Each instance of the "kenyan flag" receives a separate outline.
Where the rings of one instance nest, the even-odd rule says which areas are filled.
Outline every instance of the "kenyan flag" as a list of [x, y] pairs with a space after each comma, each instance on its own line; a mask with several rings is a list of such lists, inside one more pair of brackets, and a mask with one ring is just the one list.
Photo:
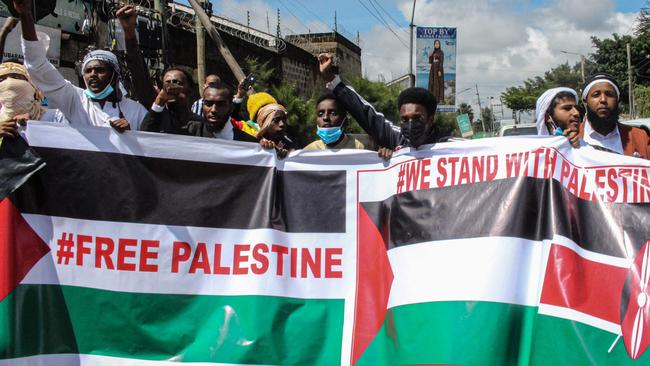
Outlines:
[[[359, 232], [370, 232], [372, 245], [387, 247], [391, 279], [386, 318], [359, 359], [359, 365], [448, 364], [471, 365], [644, 365], [650, 363], [650, 249], [650, 211], [647, 161], [629, 160], [640, 167], [627, 178], [641, 184], [635, 197], [643, 203], [607, 203], [579, 198], [557, 180], [526, 176], [445, 187], [414, 190], [396, 194], [383, 190], [370, 191], [366, 188], [380, 181], [393, 185], [399, 170], [410, 174], [431, 155], [420, 154], [420, 159], [412, 159], [384, 168], [359, 172]], [[565, 160], [582, 160], [579, 154], [595, 152], [564, 149]], [[443, 157], [434, 157], [430, 165], [434, 171]], [[623, 157], [598, 153], [598, 158], [616, 157], [619, 165]], [[592, 168], [573, 164], [576, 170]], [[602, 161], [609, 169], [618, 165]], [[566, 168], [558, 163], [557, 172]]]

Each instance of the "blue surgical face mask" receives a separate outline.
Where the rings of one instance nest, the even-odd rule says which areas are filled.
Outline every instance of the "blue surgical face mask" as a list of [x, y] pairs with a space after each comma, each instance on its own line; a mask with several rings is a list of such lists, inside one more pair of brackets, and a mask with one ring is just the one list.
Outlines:
[[99, 93], [95, 93], [91, 91], [91, 90], [87, 88], [84, 90], [84, 94], [88, 97], [92, 99], [98, 100], [102, 100], [108, 97], [114, 90], [113, 86], [109, 83], [106, 88]]
[[341, 125], [337, 127], [333, 127], [325, 128], [317, 127], [317, 134], [325, 144], [330, 144], [335, 142], [341, 137], [342, 133]]

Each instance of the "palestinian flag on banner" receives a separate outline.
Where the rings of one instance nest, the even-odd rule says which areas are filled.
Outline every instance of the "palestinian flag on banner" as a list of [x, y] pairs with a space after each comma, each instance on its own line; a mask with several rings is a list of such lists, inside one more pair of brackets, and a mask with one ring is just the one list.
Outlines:
[[[650, 365], [650, 224], [650, 162], [583, 148], [574, 150], [556, 139], [556, 149], [537, 146], [542, 140], [511, 139], [510, 152], [485, 151], [490, 141], [473, 142], [401, 160], [387, 168], [365, 170], [358, 173], [359, 208], [358, 219], [359, 231], [367, 233], [367, 245], [386, 246], [393, 280], [382, 285], [390, 287], [388, 311], [375, 336], [367, 340], [367, 350], [356, 355], [359, 365], [404, 365], [437, 364], [477, 365]], [[378, 182], [398, 189], [369, 189]]]
[[179, 362], [199, 364], [271, 364], [326, 365], [349, 363], [344, 339], [345, 303], [353, 303], [356, 244], [346, 233], [346, 172], [339, 169], [278, 171], [274, 156], [255, 146], [205, 139], [145, 133], [127, 133], [120, 135], [108, 128], [79, 129], [35, 123], [28, 127], [29, 144], [48, 164], [0, 204], [0, 365], [175, 365]]
[[269, 153], [242, 143], [148, 133], [117, 133], [110, 128], [75, 129], [34, 122], [27, 129], [27, 142], [48, 163], [0, 204], [0, 365], [83, 365], [270, 364], [331, 365], [460, 364], [465, 365], [648, 364], [650, 236], [650, 162], [583, 148], [571, 149], [564, 139], [512, 138], [440, 144], [431, 150], [395, 156], [387, 166], [373, 152], [303, 152], [279, 162]]

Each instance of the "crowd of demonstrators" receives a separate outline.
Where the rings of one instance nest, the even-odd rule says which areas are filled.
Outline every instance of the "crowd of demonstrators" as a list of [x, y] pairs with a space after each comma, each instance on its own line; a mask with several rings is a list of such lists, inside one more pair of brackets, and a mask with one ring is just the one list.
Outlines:
[[116, 56], [112, 52], [101, 50], [96, 50], [89, 53], [84, 57], [81, 68], [85, 89], [77, 87], [66, 80], [46, 58], [46, 52], [49, 40], [43, 35], [39, 41], [35, 27], [32, 11], [32, 2], [28, 0], [16, 0], [13, 5], [20, 16], [21, 29], [23, 34], [22, 45], [25, 65], [33, 82], [40, 91], [46, 95], [50, 106], [61, 111], [72, 125], [76, 124], [106, 127], [111, 126], [118, 131], [123, 131], [129, 129], [137, 130], [147, 111], [139, 103], [124, 96], [120, 86], [120, 67]]
[[325, 53], [318, 56], [321, 75], [326, 82], [326, 86], [333, 94], [340, 105], [349, 112], [380, 148], [378, 153], [385, 159], [391, 158], [392, 152], [403, 147], [411, 147], [416, 149], [421, 146], [438, 142], [444, 136], [439, 136], [434, 121], [437, 104], [436, 100], [432, 93], [425, 89], [414, 87], [403, 90], [398, 97], [398, 105], [400, 121], [399, 128], [388, 120], [352, 88], [344, 84], [338, 75], [334, 74], [333, 63], [333, 58], [331, 54]]
[[[16, 136], [18, 125], [27, 120], [43, 120], [81, 126], [112, 127], [118, 131], [133, 130], [251, 142], [257, 143], [266, 149], [275, 150], [281, 159], [297, 147], [287, 133], [288, 110], [271, 95], [265, 92], [254, 92], [248, 79], [240, 80], [235, 92], [215, 74], [208, 75], [198, 100], [192, 101], [195, 85], [191, 74], [181, 67], [170, 67], [163, 72], [158, 86], [151, 82], [148, 70], [138, 44], [136, 31], [137, 13], [133, 5], [124, 5], [115, 13], [124, 31], [126, 50], [126, 66], [134, 79], [134, 100], [127, 97], [121, 82], [121, 66], [116, 55], [107, 50], [94, 50], [84, 56], [81, 66], [81, 74], [85, 88], [80, 88], [67, 81], [45, 57], [49, 39], [44, 35], [38, 35], [35, 28], [31, 0], [14, 0], [14, 7], [21, 23], [24, 66], [14, 62], [0, 63], [0, 136]], [[444, 141], [435, 123], [436, 97], [425, 88], [406, 88], [397, 97], [399, 116], [398, 125], [389, 121], [352, 88], [344, 84], [333, 66], [333, 55], [326, 53], [318, 56], [320, 72], [328, 92], [320, 96], [316, 103], [316, 138], [304, 150], [345, 149], [365, 149], [364, 143], [343, 132], [349, 113], [370, 137], [382, 158], [389, 160], [394, 151], [407, 147], [414, 149]], [[645, 131], [618, 123], [619, 87], [617, 81], [607, 74], [596, 74], [586, 82], [580, 101], [575, 90], [564, 87], [549, 89], [540, 96], [536, 105], [536, 122], [539, 135], [563, 135], [577, 148], [587, 145], [612, 152], [649, 159], [650, 155], [650, 139]], [[11, 17], [0, 31], [0, 48], [7, 35], [17, 24]], [[585, 119], [581, 119], [580, 102], [586, 106]], [[44, 107], [44, 96], [49, 100], [49, 109]], [[242, 117], [247, 112], [248, 120]]]

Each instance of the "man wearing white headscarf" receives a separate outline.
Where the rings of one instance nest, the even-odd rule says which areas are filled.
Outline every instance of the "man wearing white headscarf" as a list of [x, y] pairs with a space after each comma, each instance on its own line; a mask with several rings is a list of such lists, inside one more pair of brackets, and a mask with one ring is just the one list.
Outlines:
[[572, 89], [565, 87], [560, 87], [547, 90], [537, 99], [536, 106], [536, 123], [538, 135], [555, 135], [566, 136], [574, 147], [578, 147], [580, 140], [578, 130], [580, 119], [580, 112], [577, 105], [578, 100], [577, 93]]
[[650, 137], [641, 129], [627, 126], [619, 123], [619, 110], [618, 105], [620, 97], [620, 88], [617, 81], [610, 75], [603, 73], [592, 76], [587, 82], [583, 90], [582, 98], [586, 108], [585, 122], [580, 125], [580, 133], [585, 142], [595, 147], [626, 155], [650, 159]]
[[38, 37], [34, 25], [31, 0], [14, 0], [14, 7], [20, 15], [23, 36], [22, 43], [25, 64], [32, 80], [47, 98], [51, 107], [60, 109], [73, 126], [82, 125], [108, 127], [110, 126], [121, 132], [128, 129], [137, 130], [148, 111], [138, 103], [122, 95], [119, 85], [120, 71], [118, 60], [115, 55], [108, 51], [99, 50], [90, 52], [83, 60], [82, 75], [86, 85], [85, 89], [76, 87], [66, 80], [46, 58], [47, 44], [48, 40]]

